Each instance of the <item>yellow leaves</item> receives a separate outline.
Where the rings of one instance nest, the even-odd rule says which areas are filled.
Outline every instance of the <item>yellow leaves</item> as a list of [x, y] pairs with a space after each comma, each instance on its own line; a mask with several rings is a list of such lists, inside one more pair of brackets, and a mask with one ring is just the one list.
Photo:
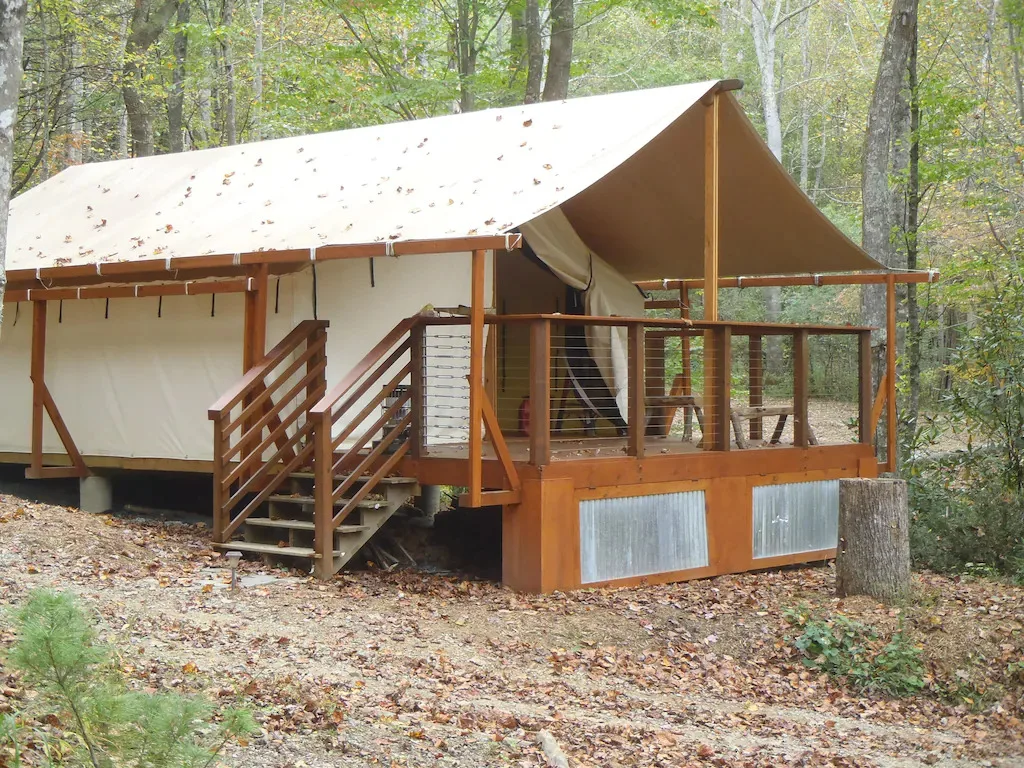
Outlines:
[[182, 673], [189, 675], [193, 675], [197, 673], [198, 669], [197, 665], [193, 662], [187, 662], [182, 668]]
[[202, 593], [206, 593], [207, 594], [213, 592], [214, 588], [212, 584], [206, 584], [201, 589]]

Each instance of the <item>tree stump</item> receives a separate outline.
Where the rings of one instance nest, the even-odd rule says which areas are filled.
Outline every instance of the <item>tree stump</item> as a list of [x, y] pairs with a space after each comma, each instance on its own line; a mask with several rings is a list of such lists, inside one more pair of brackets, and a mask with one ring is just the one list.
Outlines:
[[838, 532], [839, 538], [836, 561], [836, 596], [867, 595], [888, 603], [905, 598], [910, 590], [909, 520], [907, 486], [903, 480], [873, 479], [841, 479], [839, 483], [839, 513]]

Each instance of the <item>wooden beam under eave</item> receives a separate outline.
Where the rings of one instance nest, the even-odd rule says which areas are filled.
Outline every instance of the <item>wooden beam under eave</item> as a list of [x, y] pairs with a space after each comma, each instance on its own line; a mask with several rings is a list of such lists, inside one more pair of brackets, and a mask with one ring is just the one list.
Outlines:
[[[828, 274], [814, 274], [783, 276], [762, 276], [718, 277], [718, 288], [786, 287], [840, 285], [883, 285], [891, 278], [898, 284], [915, 283], [933, 283], [938, 281], [940, 275], [936, 270], [926, 272], [892, 273]], [[672, 290], [681, 289], [684, 283], [688, 288], [702, 289], [705, 283], [704, 279], [692, 279], [682, 280], [642, 280], [635, 283], [642, 290]]]
[[264, 359], [266, 351], [266, 334], [269, 285], [269, 270], [266, 264], [257, 267], [245, 296], [243, 364], [243, 373], [247, 372]]

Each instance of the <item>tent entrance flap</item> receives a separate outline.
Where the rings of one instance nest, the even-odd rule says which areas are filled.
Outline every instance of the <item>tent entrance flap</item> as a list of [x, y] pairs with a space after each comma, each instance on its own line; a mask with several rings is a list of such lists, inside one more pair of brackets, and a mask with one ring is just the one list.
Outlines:
[[[574, 313], [598, 316], [644, 317], [644, 296], [635, 285], [594, 252], [584, 243], [562, 211], [556, 208], [523, 225], [521, 230], [530, 249], [567, 287], [583, 294], [584, 302]], [[626, 328], [589, 326], [584, 332], [575, 333], [569, 325], [566, 330], [566, 360], [573, 385], [586, 407], [610, 420], [618, 428], [624, 428], [628, 405], [628, 342]], [[567, 303], [566, 314], [574, 314], [571, 305]], [[614, 400], [614, 407], [609, 409], [608, 399]], [[594, 369], [598, 375], [587, 373]]]

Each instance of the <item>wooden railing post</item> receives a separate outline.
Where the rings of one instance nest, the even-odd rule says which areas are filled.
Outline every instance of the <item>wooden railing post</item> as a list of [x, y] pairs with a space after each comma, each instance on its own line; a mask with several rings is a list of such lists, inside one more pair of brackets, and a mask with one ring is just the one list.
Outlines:
[[732, 327], [727, 325], [721, 325], [712, 333], [713, 345], [712, 354], [715, 359], [713, 368], [714, 387], [714, 413], [716, 420], [711, 426], [714, 435], [713, 444], [715, 451], [729, 451], [731, 444], [730, 436], [731, 420], [731, 350]]
[[808, 416], [809, 380], [809, 338], [807, 329], [796, 329], [794, 333], [793, 353], [794, 399], [794, 445], [798, 447], [807, 447], [809, 443]]
[[530, 396], [530, 463], [536, 466], [546, 466], [550, 461], [550, 387], [551, 365], [551, 323], [547, 320], [536, 320], [531, 323]]
[[[692, 360], [690, 335], [684, 334], [681, 338], [681, 394], [688, 396], [692, 395]], [[690, 294], [686, 281], [682, 281], [680, 288], [680, 295], [682, 307], [681, 312], [681, 319], [690, 319], [691, 314], [690, 303]], [[693, 408], [687, 404], [684, 408], [684, 428], [683, 439], [688, 442], [692, 437], [692, 426]]]
[[[750, 335], [749, 340], [749, 405], [753, 408], [763, 406], [764, 359], [763, 354], [763, 337], [759, 335]], [[760, 442], [763, 438], [763, 421], [761, 416], [752, 416], [749, 425], [749, 437], [752, 442]]]
[[213, 532], [213, 541], [221, 543], [226, 540], [224, 531], [229, 521], [225, 507], [225, 503], [229, 493], [225, 492], [223, 485], [226, 469], [223, 458], [230, 447], [228, 437], [224, 435], [229, 413], [225, 412], [220, 414], [213, 422]]
[[638, 458], [644, 458], [645, 449], [646, 417], [644, 331], [644, 326], [638, 322], [628, 326], [628, 416], [627, 425], [628, 433], [627, 454]]
[[333, 575], [334, 487], [333, 465], [332, 410], [329, 408], [314, 415], [313, 435], [314, 447], [314, 546], [317, 558], [314, 566], [317, 577], [326, 578]]
[[418, 323], [410, 329], [410, 356], [411, 370], [410, 374], [411, 396], [411, 408], [412, 422], [410, 432], [410, 453], [413, 458], [420, 458], [425, 444], [425, 406], [426, 400], [424, 368], [425, 360], [425, 336], [426, 328], [424, 324]]
[[872, 379], [871, 360], [872, 356], [870, 331], [860, 331], [858, 335], [858, 362], [859, 366], [858, 387], [858, 438], [861, 443], [871, 443], [873, 439], [872, 409]]

